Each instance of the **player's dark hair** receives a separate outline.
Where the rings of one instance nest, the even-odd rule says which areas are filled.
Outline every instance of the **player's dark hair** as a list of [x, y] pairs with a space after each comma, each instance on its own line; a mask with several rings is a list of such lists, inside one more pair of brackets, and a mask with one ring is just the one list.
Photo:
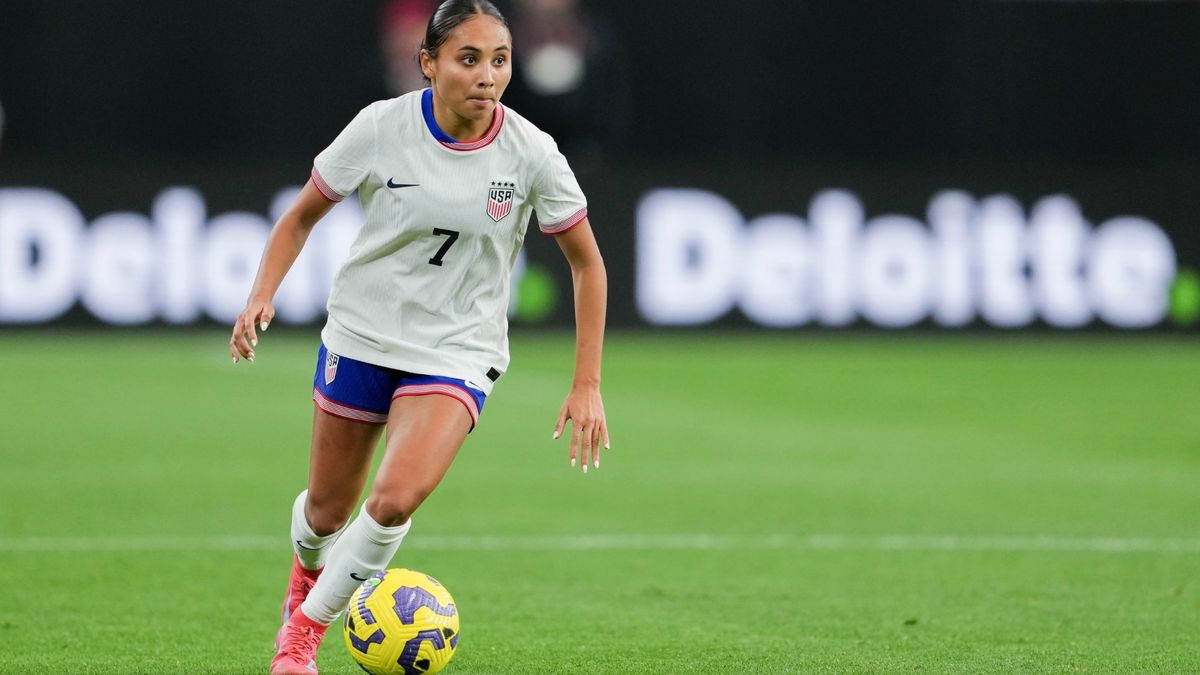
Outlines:
[[495, 18], [508, 29], [508, 22], [490, 0], [445, 0], [438, 7], [429, 20], [421, 49], [436, 59], [437, 51], [446, 40], [452, 30], [474, 15], [486, 15]]

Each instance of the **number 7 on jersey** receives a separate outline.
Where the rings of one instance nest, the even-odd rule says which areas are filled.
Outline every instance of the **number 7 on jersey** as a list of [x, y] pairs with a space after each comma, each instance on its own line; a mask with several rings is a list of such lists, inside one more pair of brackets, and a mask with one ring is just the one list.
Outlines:
[[460, 232], [452, 230], [440, 228], [436, 228], [432, 231], [434, 236], [441, 236], [445, 235], [449, 237], [442, 245], [438, 251], [428, 262], [433, 265], [438, 266], [442, 266], [444, 256], [455, 242], [459, 236]]

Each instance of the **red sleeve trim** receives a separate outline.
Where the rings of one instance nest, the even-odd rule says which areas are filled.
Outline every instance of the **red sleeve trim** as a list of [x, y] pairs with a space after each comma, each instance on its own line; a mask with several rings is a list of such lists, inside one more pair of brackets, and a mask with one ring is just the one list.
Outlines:
[[335, 203], [342, 201], [344, 197], [331, 188], [314, 166], [311, 173], [312, 180], [314, 185], [322, 194], [328, 200]]
[[540, 225], [540, 229], [543, 234], [550, 235], [558, 235], [566, 232], [585, 220], [588, 215], [588, 209], [584, 207], [559, 223]]

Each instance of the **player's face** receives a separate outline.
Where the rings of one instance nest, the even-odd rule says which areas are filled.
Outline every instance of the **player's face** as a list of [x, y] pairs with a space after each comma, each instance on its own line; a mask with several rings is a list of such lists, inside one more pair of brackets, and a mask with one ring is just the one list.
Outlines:
[[[511, 79], [511, 37], [506, 27], [499, 20], [487, 15], [474, 15], [452, 30], [438, 51], [437, 57], [432, 59], [425, 53], [421, 53], [421, 64], [426, 76], [431, 80], [437, 107], [449, 113], [452, 127], [482, 135], [491, 121], [494, 110]], [[442, 116], [438, 115], [439, 124], [443, 122]]]

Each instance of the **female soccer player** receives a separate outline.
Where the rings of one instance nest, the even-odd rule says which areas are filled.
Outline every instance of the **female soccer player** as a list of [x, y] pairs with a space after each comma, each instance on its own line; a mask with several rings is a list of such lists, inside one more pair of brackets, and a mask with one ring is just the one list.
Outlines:
[[[610, 447], [599, 383], [606, 300], [606, 272], [588, 220], [585, 198], [553, 140], [499, 101], [511, 77], [511, 37], [502, 14], [487, 0], [446, 0], [431, 16], [418, 60], [431, 88], [367, 105], [315, 160], [310, 180], [272, 230], [246, 307], [234, 325], [229, 349], [234, 362], [254, 359], [258, 329], [265, 331], [273, 316], [272, 298], [314, 226], [333, 205], [357, 189], [366, 219], [331, 292], [314, 381], [314, 414], [308, 487], [293, 503], [291, 532], [295, 556], [270, 673], [317, 673], [314, 657], [325, 631], [363, 580], [386, 568], [411, 525], [411, 516], [441, 480], [478, 417], [492, 386], [508, 367], [507, 320], [510, 270], [521, 245], [531, 210], [536, 212], [541, 232], [555, 237], [573, 272], [577, 333], [575, 376], [554, 428], [557, 439], [571, 419], [570, 463], [599, 468], [600, 444]], [[374, 448], [386, 424], [386, 450], [364, 506], [347, 526], [365, 486]]]

